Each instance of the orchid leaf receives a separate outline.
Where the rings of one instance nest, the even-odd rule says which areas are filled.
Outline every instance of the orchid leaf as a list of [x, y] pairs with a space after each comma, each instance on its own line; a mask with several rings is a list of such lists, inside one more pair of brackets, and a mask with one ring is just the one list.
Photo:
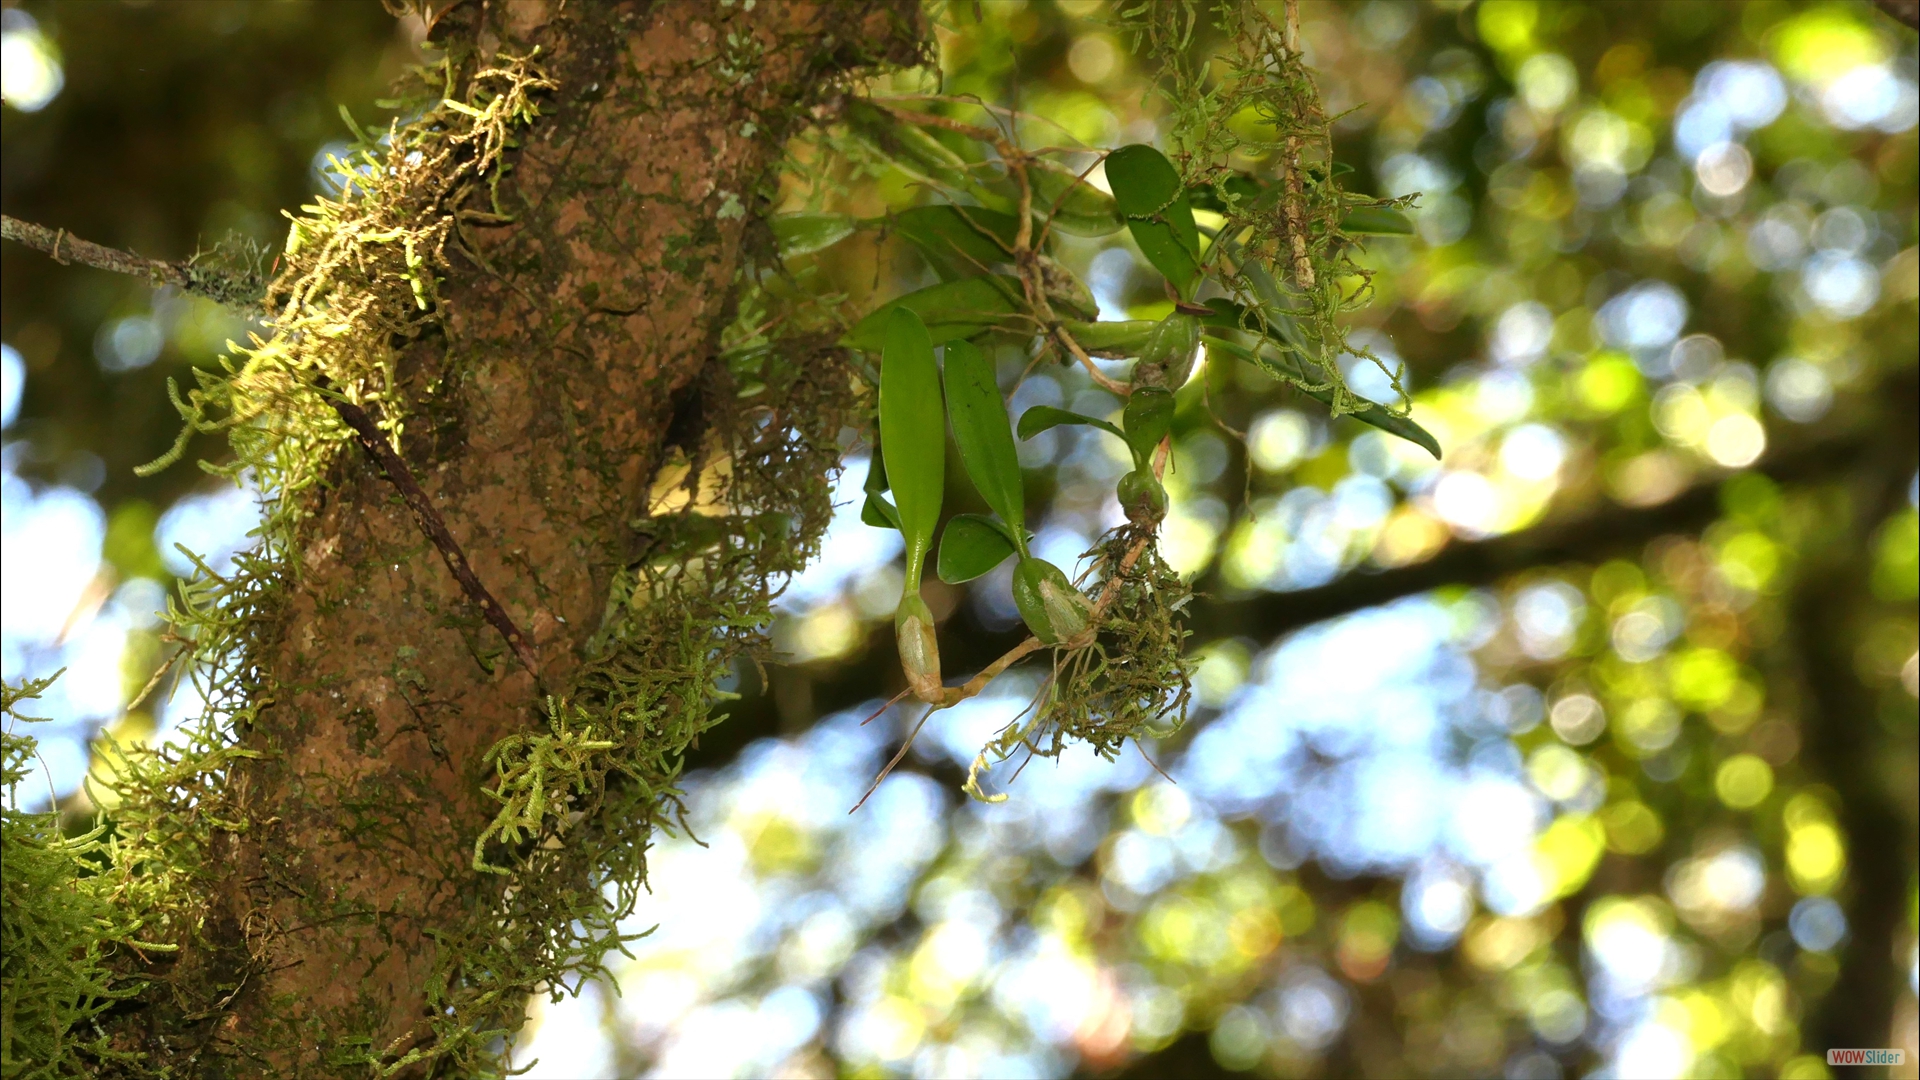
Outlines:
[[839, 243], [858, 229], [860, 222], [850, 215], [834, 213], [788, 213], [775, 215], [769, 220], [782, 257], [792, 257], [815, 253]]
[[1413, 220], [1403, 211], [1389, 207], [1374, 207], [1364, 206], [1349, 210], [1341, 220], [1341, 231], [1349, 234], [1360, 235], [1413, 235], [1416, 230]]
[[[1297, 390], [1331, 408], [1334, 401], [1332, 389], [1313, 389], [1301, 384], [1305, 379], [1289, 358], [1274, 358], [1215, 334], [1207, 334], [1204, 339], [1210, 349], [1216, 349], [1287, 377]], [[1363, 400], [1364, 408], [1345, 415], [1420, 446], [1439, 460], [1442, 456], [1441, 446], [1434, 436], [1409, 417], [1397, 415], [1378, 403]]]
[[937, 527], [944, 493], [945, 463], [945, 430], [940, 380], [927, 327], [912, 309], [897, 308], [888, 314], [883, 350], [879, 402], [881, 444], [886, 457], [887, 478], [894, 493], [900, 525], [907, 547], [907, 592], [916, 592], [923, 563]]
[[1143, 256], [1171, 282], [1182, 298], [1191, 298], [1200, 281], [1199, 236], [1191, 208], [1177, 170], [1165, 156], [1152, 147], [1137, 143], [1116, 150], [1106, 158], [1106, 173], [1116, 201]]
[[1084, 425], [1097, 427], [1123, 439], [1125, 435], [1120, 429], [1108, 421], [1052, 406], [1038, 405], [1030, 408], [1021, 416], [1018, 426], [1019, 439], [1025, 440], [1051, 428], [1063, 425]]
[[1020, 284], [1014, 278], [996, 275], [983, 275], [934, 285], [899, 297], [879, 307], [856, 324], [847, 335], [845, 343], [860, 350], [879, 351], [883, 346], [892, 312], [903, 309], [913, 312], [926, 328], [934, 345], [971, 337], [997, 326], [1011, 325], [1022, 305]]
[[995, 265], [1011, 261], [1011, 251], [1018, 225], [1018, 217], [981, 207], [942, 204], [910, 208], [893, 215], [890, 228], [919, 248], [943, 279], [953, 281], [982, 274]]
[[967, 474], [989, 507], [1018, 535], [1024, 534], [1024, 490], [1022, 474], [1005, 404], [1000, 396], [991, 362], [971, 342], [955, 341], [947, 345], [944, 378], [948, 416]]
[[959, 514], [950, 519], [942, 531], [937, 561], [937, 575], [944, 583], [957, 585], [977, 578], [991, 571], [1017, 550], [1004, 525], [995, 519], [975, 514]]

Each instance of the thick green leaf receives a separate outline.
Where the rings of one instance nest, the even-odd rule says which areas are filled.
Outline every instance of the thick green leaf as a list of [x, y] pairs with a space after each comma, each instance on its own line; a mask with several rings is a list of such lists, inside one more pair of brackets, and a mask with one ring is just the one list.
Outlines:
[[1156, 524], [1165, 518], [1168, 507], [1168, 497], [1163, 486], [1155, 476], [1150, 466], [1145, 464], [1122, 476], [1116, 488], [1118, 500], [1130, 520], [1140, 524]]
[[1250, 327], [1245, 306], [1223, 296], [1206, 300], [1204, 305], [1214, 313], [1200, 318], [1203, 326], [1209, 328], [1233, 330], [1250, 330], [1257, 326], [1257, 321]]
[[879, 402], [881, 442], [886, 458], [887, 477], [893, 490], [907, 550], [907, 593], [917, 593], [923, 562], [938, 523], [944, 491], [945, 433], [940, 378], [927, 328], [912, 310], [898, 307], [888, 316], [883, 350]]
[[1168, 314], [1155, 328], [1141, 352], [1133, 373], [1133, 381], [1136, 385], [1161, 386], [1176, 390], [1187, 381], [1196, 358], [1202, 325], [1200, 317], [1177, 310]]
[[941, 701], [944, 696], [941, 680], [941, 665], [934, 619], [930, 609], [919, 593], [919, 571], [915, 566], [895, 612], [896, 640], [899, 658], [910, 689], [919, 700], [933, 703]]
[[1106, 173], [1114, 197], [1142, 254], [1170, 281], [1183, 299], [1191, 297], [1200, 280], [1198, 230], [1177, 170], [1158, 150], [1141, 143], [1114, 150], [1106, 159]]
[[868, 494], [862, 506], [861, 517], [862, 522], [870, 526], [880, 528], [891, 528], [897, 531], [903, 531], [898, 511], [891, 501], [881, 494]]
[[969, 341], [953, 341], [946, 348], [944, 379], [948, 416], [967, 474], [988, 505], [1018, 535], [1024, 535], [1024, 490], [1021, 470], [1005, 405], [1000, 395], [991, 362]]
[[788, 257], [810, 254], [833, 246], [857, 230], [860, 221], [849, 215], [833, 213], [787, 213], [774, 215], [771, 219], [770, 224], [782, 255]]
[[1252, 286], [1258, 301], [1274, 312], [1286, 312], [1294, 306], [1264, 265], [1256, 258], [1246, 258], [1237, 243], [1229, 239], [1222, 239], [1228, 254], [1238, 266], [1239, 270]]
[[1203, 327], [1215, 330], [1236, 330], [1259, 335], [1262, 331], [1261, 315], [1265, 316], [1265, 337], [1283, 348], [1303, 353], [1307, 348], [1304, 336], [1292, 316], [1262, 304], [1259, 313], [1253, 313], [1245, 306], [1226, 298], [1213, 298], [1205, 302], [1214, 314], [1199, 319]]
[[1412, 219], [1402, 211], [1387, 207], [1358, 207], [1347, 212], [1341, 223], [1341, 229], [1344, 233], [1359, 235], [1413, 235], [1416, 231]]
[[[1368, 402], [1362, 410], [1347, 414], [1357, 420], [1420, 446], [1439, 460], [1442, 456], [1442, 450], [1436, 438], [1409, 417], [1396, 415], [1377, 403]], [[1265, 368], [1302, 378], [1299, 371], [1288, 358], [1270, 357], [1214, 334], [1207, 334], [1204, 339], [1210, 348], [1215, 348]], [[1331, 390], [1313, 390], [1296, 384], [1295, 388], [1327, 406], [1332, 407], [1334, 397]]]
[[866, 497], [861, 513], [861, 521], [873, 527], [901, 530], [900, 518], [897, 510], [884, 494], [888, 488], [883, 455], [877, 445], [870, 461], [868, 473], [863, 487]]
[[1068, 425], [1084, 425], [1097, 427], [1123, 439], [1125, 435], [1120, 429], [1108, 421], [1051, 406], [1039, 405], [1030, 408], [1021, 416], [1018, 426], [1019, 437], [1023, 440], [1028, 439], [1055, 426]]
[[849, 102], [845, 114], [850, 130], [869, 146], [912, 178], [950, 191], [965, 192], [987, 202], [1003, 202], [1004, 198], [986, 190], [968, 167], [968, 161], [916, 124], [900, 120], [889, 111], [871, 103], [857, 99]]
[[[1282, 347], [1283, 355], [1278, 358], [1267, 357], [1216, 334], [1205, 335], [1208, 344], [1261, 366], [1272, 368], [1306, 382], [1294, 358], [1309, 355], [1310, 345], [1298, 324], [1285, 309], [1287, 301], [1278, 285], [1264, 267], [1250, 259], [1239, 265], [1262, 302], [1259, 315], [1265, 319], [1268, 340]], [[1370, 407], [1349, 416], [1420, 446], [1439, 460], [1442, 456], [1442, 448], [1434, 436], [1408, 417], [1398, 416], [1377, 403], [1369, 403]], [[1331, 391], [1313, 391], [1302, 388], [1302, 392], [1330, 407], [1334, 401]], [[1233, 309], [1230, 301], [1210, 301], [1209, 305], [1224, 315]], [[1259, 319], [1248, 318], [1256, 327]]]
[[912, 208], [893, 215], [891, 229], [917, 246], [946, 280], [956, 280], [984, 273], [993, 266], [1011, 260], [1010, 250], [1017, 232], [1018, 217], [981, 207], [942, 204]]
[[1036, 253], [1033, 257], [1039, 271], [1044, 293], [1055, 316], [1071, 319], [1091, 321], [1098, 320], [1099, 304], [1088, 285], [1077, 275], [1045, 254]]
[[[1252, 286], [1260, 303], [1260, 315], [1265, 321], [1267, 336], [1298, 355], [1305, 356], [1311, 353], [1311, 346], [1298, 324], [1288, 312], [1293, 305], [1265, 267], [1255, 260], [1240, 260], [1239, 269]], [[1250, 319], [1240, 325], [1246, 329], [1250, 321], [1255, 328], [1260, 325], [1260, 319]]]
[[1044, 221], [1051, 215], [1051, 228], [1056, 231], [1083, 237], [1100, 237], [1118, 232], [1126, 223], [1115, 198], [1081, 179], [1078, 173], [1051, 162], [1035, 160], [1027, 164], [1027, 173], [1033, 193], [1032, 212]]
[[1158, 322], [1153, 320], [1129, 320], [1125, 321], [1090, 322], [1065, 321], [1062, 325], [1084, 349], [1093, 354], [1136, 355], [1145, 346]]
[[1021, 309], [1021, 287], [1015, 278], [997, 275], [984, 275], [930, 286], [902, 296], [880, 306], [853, 327], [843, 343], [866, 351], [879, 351], [884, 343], [886, 329], [893, 310], [908, 309], [921, 318], [934, 345], [971, 337], [993, 327], [1017, 324], [1011, 317]]
[[1154, 450], [1171, 430], [1175, 409], [1174, 395], [1164, 388], [1143, 386], [1132, 390], [1123, 411], [1124, 437], [1128, 443], [1137, 469], [1147, 470]]
[[1008, 557], [1016, 553], [1015, 545], [1000, 523], [983, 515], [959, 514], [950, 519], [942, 531], [937, 560], [937, 574], [942, 582], [957, 585], [977, 578], [991, 571]]
[[[1378, 403], [1367, 402], [1367, 408], [1348, 414], [1355, 419], [1426, 449], [1437, 461], [1442, 458], [1441, 446], [1433, 435], [1409, 417], [1396, 415]], [[1330, 391], [1303, 391], [1322, 403], [1331, 406], [1333, 397]]]

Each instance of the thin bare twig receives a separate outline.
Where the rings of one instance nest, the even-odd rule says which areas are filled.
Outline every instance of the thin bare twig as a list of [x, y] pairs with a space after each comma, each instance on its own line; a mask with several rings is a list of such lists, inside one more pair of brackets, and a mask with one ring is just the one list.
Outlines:
[[928, 708], [895, 755], [879, 773], [859, 800], [848, 812], [850, 815], [858, 811], [877, 789], [884, 780], [902, 760], [933, 713], [943, 706], [933, 705]]
[[62, 229], [57, 230], [0, 214], [0, 236], [47, 254], [62, 265], [73, 262], [113, 272], [148, 278], [157, 284], [170, 284], [183, 288], [189, 287], [190, 277], [185, 266], [181, 264], [151, 259], [77, 238]]
[[[325, 393], [337, 414], [355, 433], [361, 446], [379, 465], [403, 497], [421, 529], [433, 543], [465, 593], [480, 608], [485, 618], [504, 638], [527, 670], [538, 679], [540, 668], [529, 641], [471, 569], [465, 554], [415, 479], [408, 465], [395, 453], [373, 419], [356, 404], [332, 393]], [[316, 385], [324, 392], [333, 389], [324, 376]]]

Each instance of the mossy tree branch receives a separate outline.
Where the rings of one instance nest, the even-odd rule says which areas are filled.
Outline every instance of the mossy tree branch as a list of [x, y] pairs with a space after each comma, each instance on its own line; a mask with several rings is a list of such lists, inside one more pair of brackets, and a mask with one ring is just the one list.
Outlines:
[[[414, 116], [394, 124], [390, 158], [372, 135], [343, 169], [354, 187], [298, 221], [272, 297], [271, 338], [243, 349], [180, 405], [197, 430], [227, 429], [245, 463], [279, 471], [267, 540], [236, 577], [189, 582], [183, 598], [220, 646], [198, 660], [222, 670], [209, 733], [170, 779], [128, 795], [116, 818], [141, 843], [156, 825], [188, 834], [197, 905], [171, 956], [128, 959], [145, 989], [102, 1022], [114, 1049], [165, 1075], [465, 1075], [496, 1070], [499, 1037], [517, 1027], [529, 992], [596, 970], [643, 878], [651, 823], [671, 806], [679, 755], [708, 719], [715, 658], [739, 651], [766, 591], [764, 552], [806, 551], [828, 515], [827, 482], [848, 381], [832, 356], [782, 352], [755, 374], [791, 411], [769, 419], [717, 393], [715, 422], [733, 455], [737, 535], [686, 559], [728, 593], [710, 598], [636, 574], [628, 555], [681, 392], [705, 377], [731, 378], [718, 357], [790, 137], [858, 73], [922, 61], [926, 30], [916, 5], [884, 2], [705, 5], [528, 1], [440, 9], [431, 36], [448, 59]], [[8, 221], [7, 232], [44, 251], [195, 290], [195, 265], [143, 260]], [[523, 662], [494, 664], [498, 629]], [[420, 557], [430, 541], [455, 575]], [[586, 770], [613, 746], [626, 755]]]
[[[1508, 535], [1450, 543], [1429, 559], [1401, 567], [1350, 573], [1325, 585], [1288, 592], [1245, 597], [1207, 596], [1226, 591], [1216, 579], [1200, 582], [1196, 619], [1224, 634], [1251, 633], [1264, 639], [1440, 587], [1487, 585], [1540, 568], [1631, 554], [1659, 536], [1695, 534], [1723, 515], [1720, 488], [1724, 475], [1703, 479], [1659, 504], [1635, 507], [1606, 503], [1581, 513], [1556, 517]], [[1889, 438], [1884, 424], [1906, 421], [1880, 416], [1838, 416], [1810, 437], [1776, 446], [1753, 465], [1751, 470], [1783, 484], [1821, 484], [1846, 475], [1865, 458], [1884, 449]], [[1911, 369], [1889, 380], [1878, 399], [1883, 402], [1909, 401], [1916, 392]]]

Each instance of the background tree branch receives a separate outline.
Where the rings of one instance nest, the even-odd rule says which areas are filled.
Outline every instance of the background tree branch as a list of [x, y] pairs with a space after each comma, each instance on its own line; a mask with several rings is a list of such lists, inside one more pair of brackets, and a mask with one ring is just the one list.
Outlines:
[[[1592, 562], [1636, 548], [1661, 535], [1696, 533], [1721, 515], [1719, 489], [1726, 476], [1710, 476], [1659, 504], [1639, 508], [1604, 502], [1572, 517], [1554, 518], [1512, 534], [1474, 541], [1453, 541], [1427, 561], [1389, 570], [1351, 572], [1324, 586], [1244, 598], [1198, 597], [1194, 619], [1201, 624], [1266, 637], [1447, 585], [1481, 586], [1533, 568], [1569, 562]], [[1786, 485], [1841, 477], [1899, 437], [1900, 425], [1869, 416], [1836, 417], [1818, 433], [1798, 442], [1774, 447], [1750, 469]], [[1917, 393], [1913, 367], [1907, 367], [1871, 397], [1896, 414]]]
[[1873, 0], [1876, 7], [1897, 21], [1911, 29], [1920, 30], [1920, 0]]

